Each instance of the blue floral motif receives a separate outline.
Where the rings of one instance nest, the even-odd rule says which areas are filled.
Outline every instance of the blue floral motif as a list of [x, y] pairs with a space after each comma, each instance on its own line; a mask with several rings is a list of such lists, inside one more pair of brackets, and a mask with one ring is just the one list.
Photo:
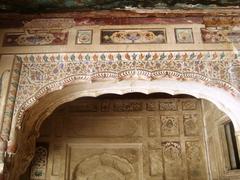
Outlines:
[[118, 53], [116, 57], [117, 57], [118, 60], [122, 60], [122, 58], [121, 54]]
[[136, 60], [137, 56], [136, 52], [135, 54], [134, 52], [132, 55], [133, 60]]
[[74, 61], [75, 61], [75, 55], [73, 53], [70, 57], [71, 60]]
[[35, 59], [33, 55], [31, 55], [30, 58], [29, 58], [32, 63], [34, 63]]
[[46, 62], [50, 62], [48, 60], [48, 56], [46, 54], [43, 56], [43, 60]]
[[225, 56], [225, 53], [223, 51], [220, 55], [220, 59], [223, 60]]
[[165, 53], [162, 53], [160, 56], [160, 60], [164, 60], [167, 56], [166, 57]]
[[106, 60], [106, 56], [103, 54], [100, 56], [101, 60], [105, 60], [104, 61]]
[[195, 53], [191, 53], [190, 56], [191, 61], [192, 60], [196, 57]]
[[180, 53], [177, 53], [175, 57], [175, 60], [179, 60], [181, 57]]
[[151, 58], [151, 54], [150, 53], [146, 54], [145, 59], [145, 60], [149, 60]]

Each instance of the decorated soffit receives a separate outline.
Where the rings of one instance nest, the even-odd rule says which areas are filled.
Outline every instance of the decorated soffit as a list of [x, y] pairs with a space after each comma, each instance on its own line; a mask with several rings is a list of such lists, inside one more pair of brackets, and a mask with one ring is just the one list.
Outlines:
[[164, 9], [186, 9], [190, 8], [190, 9], [194, 8], [207, 9], [223, 7], [230, 7], [239, 8], [240, 0], [10, 0], [0, 0], [0, 10], [3, 12], [28, 12], [33, 13], [46, 12], [67, 11], [98, 10], [103, 10], [122, 9], [135, 8]]

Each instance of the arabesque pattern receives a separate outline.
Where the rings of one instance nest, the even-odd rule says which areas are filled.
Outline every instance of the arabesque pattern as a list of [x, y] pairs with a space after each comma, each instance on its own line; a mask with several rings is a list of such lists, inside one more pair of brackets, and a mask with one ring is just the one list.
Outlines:
[[[214, 86], [225, 89], [229, 91], [236, 96], [240, 95], [240, 85], [231, 79], [234, 74], [231, 67], [239, 65], [240, 55], [230, 51], [185, 51], [183, 52], [107, 52], [85, 53], [77, 53], [39, 54], [16, 55], [14, 72], [20, 72], [19, 83], [17, 78], [13, 77], [11, 81], [13, 91], [17, 89], [17, 95], [10, 93], [8, 103], [15, 102], [13, 118], [18, 118], [17, 127], [21, 129], [21, 123], [23, 112], [35, 102], [39, 98], [48, 93], [80, 80], [89, 81], [95, 81], [105, 79], [111, 79], [122, 80], [134, 78], [147, 80], [162, 79], [176, 79], [181, 81], [188, 80], [198, 81], [210, 86]], [[12, 112], [5, 112], [8, 114], [11, 116]]]

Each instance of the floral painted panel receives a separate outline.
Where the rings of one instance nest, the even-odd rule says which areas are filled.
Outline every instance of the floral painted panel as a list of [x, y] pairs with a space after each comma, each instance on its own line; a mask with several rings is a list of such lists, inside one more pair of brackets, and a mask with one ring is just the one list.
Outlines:
[[151, 44], [151, 43], [155, 44], [159, 44], [166, 43], [167, 41], [166, 33], [165, 29], [132, 29], [130, 30], [124, 29], [122, 30], [102, 30], [101, 33], [101, 43], [104, 44]]
[[48, 144], [44, 143], [39, 143], [37, 145], [34, 158], [32, 162], [30, 178], [32, 180], [45, 180], [46, 178], [47, 166], [48, 148]]
[[92, 44], [92, 30], [80, 30], [77, 32], [76, 43], [77, 44]]
[[193, 33], [191, 28], [176, 28], [175, 30], [175, 34], [176, 42], [179, 43], [194, 43]]
[[68, 32], [39, 32], [35, 33], [9, 33], [5, 34], [4, 40], [3, 42], [3, 46], [29, 46], [48, 45], [63, 45], [67, 44], [68, 36]]
[[208, 43], [223, 43], [227, 42], [240, 43], [240, 29], [232, 29], [220, 28], [222, 29], [217, 28], [213, 27], [215, 28], [202, 28], [201, 30], [202, 38], [203, 42]]

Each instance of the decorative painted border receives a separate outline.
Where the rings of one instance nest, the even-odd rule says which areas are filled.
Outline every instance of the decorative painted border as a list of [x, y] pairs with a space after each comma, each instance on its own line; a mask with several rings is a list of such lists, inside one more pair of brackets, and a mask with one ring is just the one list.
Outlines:
[[33, 33], [25, 32], [20, 32], [6, 33], [4, 36], [3, 42], [3, 46], [7, 47], [22, 46], [38, 46], [57, 45], [66, 45], [68, 41], [69, 32], [65, 31], [45, 32], [39, 32], [37, 31]]
[[[236, 82], [235, 71], [239, 69], [233, 68], [234, 72], [229, 73], [229, 69], [240, 63], [240, 53], [237, 54], [231, 51], [189, 51], [187, 52], [111, 52], [81, 53], [77, 53], [35, 54], [25, 54], [16, 56], [14, 72], [19, 72], [19, 78], [11, 78], [11, 92], [15, 92], [18, 94], [9, 94], [7, 106], [11, 106], [7, 112], [17, 119], [17, 127], [21, 129], [23, 113], [41, 97], [51, 92], [61, 89], [65, 86], [81, 81], [94, 82], [100, 80], [113, 80], [142, 79], [150, 81], [158, 79], [175, 79], [179, 81], [184, 81], [189, 80], [199, 82], [209, 86], [213, 86], [225, 89], [236, 96], [240, 96], [240, 83]], [[13, 103], [12, 99], [16, 99]], [[14, 105], [14, 112], [12, 112], [13, 108]], [[11, 121], [10, 116], [8, 121]]]
[[[239, 30], [234, 30], [234, 29], [232, 26], [231, 28], [227, 27], [220, 27], [222, 28], [216, 27], [210, 27], [206, 28], [201, 28], [201, 34], [202, 42], [206, 44], [218, 44], [235, 43], [240, 43], [240, 34]], [[238, 29], [237, 27], [236, 29]]]
[[[107, 45], [126, 44], [167, 44], [167, 37], [166, 28], [138, 28], [134, 29], [102, 29], [101, 31], [100, 40], [101, 44]], [[155, 41], [154, 39], [155, 37]]]

